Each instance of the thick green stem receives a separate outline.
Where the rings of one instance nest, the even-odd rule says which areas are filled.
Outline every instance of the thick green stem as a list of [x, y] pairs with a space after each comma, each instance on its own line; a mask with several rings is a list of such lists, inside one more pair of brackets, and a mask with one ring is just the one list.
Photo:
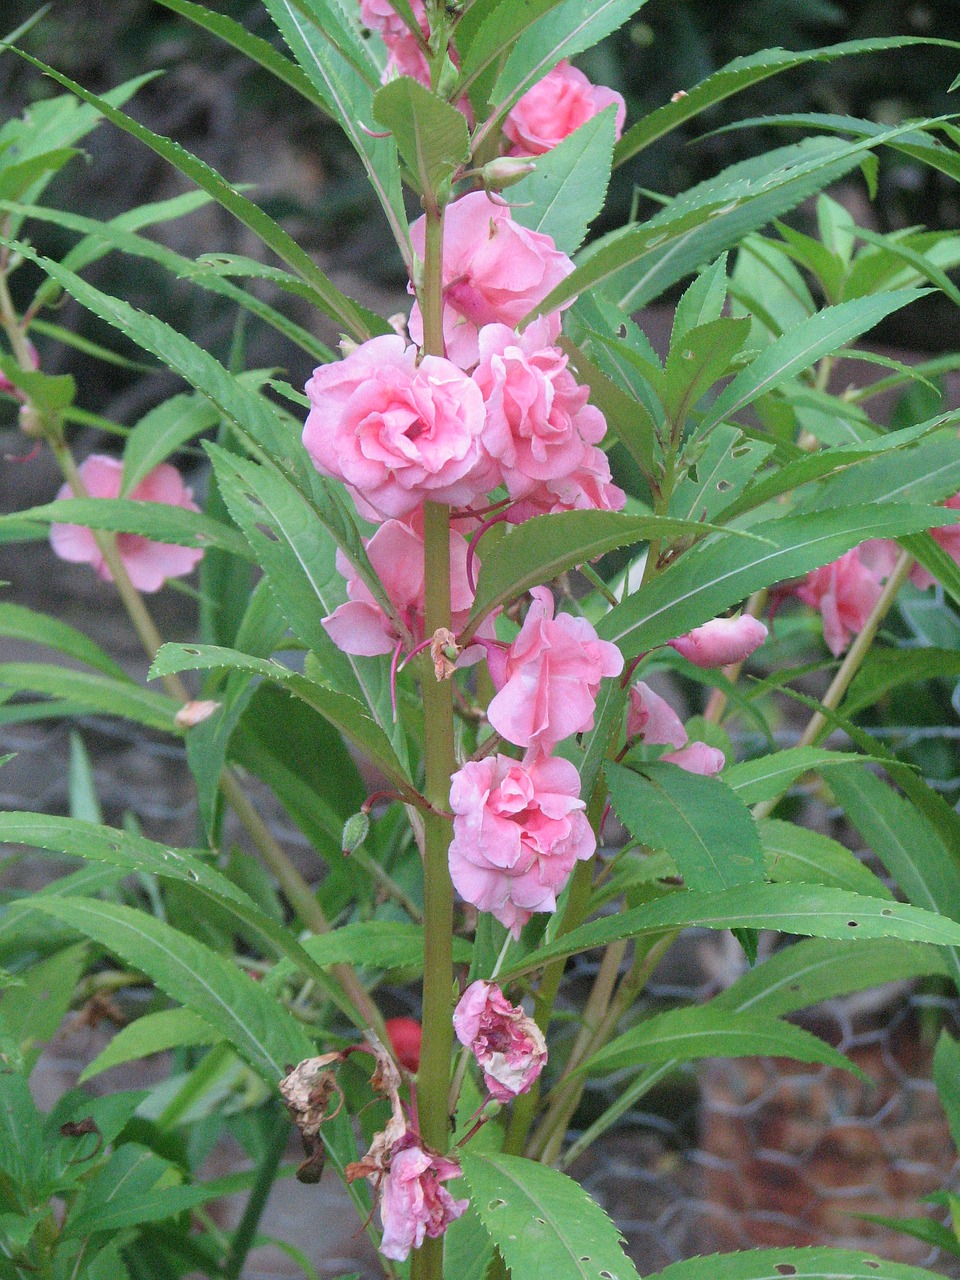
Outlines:
[[[910, 573], [915, 559], [907, 552], [901, 552], [895, 566], [865, 624], [853, 642], [822, 700], [823, 707], [829, 712], [837, 708], [870, 649], [880, 627]], [[796, 745], [802, 747], [813, 745], [829, 730], [830, 723], [826, 715], [818, 710], [812, 717]], [[755, 807], [753, 811], [755, 819], [761, 820], [769, 816], [782, 797], [778, 796]]]
[[[422, 691], [425, 719], [425, 795], [432, 808], [424, 820], [424, 912], [425, 954], [422, 1025], [423, 1037], [417, 1083], [419, 1128], [426, 1145], [443, 1154], [449, 1149], [450, 1121], [447, 1109], [453, 1042], [452, 1011], [453, 973], [452, 961], [453, 891], [447, 859], [453, 829], [448, 816], [450, 780], [456, 766], [454, 747], [454, 704], [452, 679], [437, 679], [429, 651], [422, 658]], [[449, 507], [427, 501], [424, 519], [425, 555], [425, 626], [428, 637], [451, 626], [450, 579]], [[420, 300], [424, 326], [424, 353], [443, 356], [442, 311], [442, 210], [427, 197], [424, 268]], [[443, 1238], [427, 1241], [414, 1255], [412, 1274], [418, 1280], [443, 1280]]]

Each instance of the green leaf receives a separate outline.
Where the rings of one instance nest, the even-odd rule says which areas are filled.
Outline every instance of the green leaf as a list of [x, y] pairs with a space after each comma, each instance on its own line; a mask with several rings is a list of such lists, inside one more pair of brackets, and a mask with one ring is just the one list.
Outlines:
[[786, 1274], [797, 1280], [918, 1280], [929, 1279], [929, 1272], [925, 1269], [887, 1261], [859, 1251], [825, 1248], [783, 1248], [779, 1249], [755, 1249], [743, 1252], [703, 1257], [672, 1264], [660, 1272], [648, 1276], [645, 1280], [782, 1280]]
[[514, 220], [529, 229], [550, 236], [559, 250], [571, 256], [580, 246], [590, 224], [602, 210], [610, 175], [615, 135], [615, 107], [606, 108], [573, 132], [558, 145], [535, 159], [536, 169], [509, 190]]
[[948, 967], [941, 949], [894, 939], [872, 939], [853, 943], [822, 939], [807, 939], [780, 950], [742, 975], [709, 1003], [715, 1008], [742, 1012], [753, 1011], [769, 1017], [780, 1017], [828, 1000], [885, 984], [925, 976], [947, 976]]
[[765, 928], [802, 935], [850, 940], [863, 938], [894, 937], [952, 947], [960, 945], [960, 925], [946, 917], [903, 904], [824, 887], [798, 884], [754, 884], [716, 892], [679, 892], [614, 916], [587, 923], [510, 966], [501, 974], [501, 981], [538, 968], [551, 960], [627, 938], [647, 936], [694, 925], [713, 929], [744, 928]]
[[121, 1029], [95, 1059], [85, 1067], [77, 1081], [81, 1083], [115, 1066], [145, 1058], [153, 1054], [186, 1046], [210, 1045], [219, 1043], [222, 1037], [202, 1019], [185, 1008], [175, 1008], [141, 1016]]
[[139, 140], [207, 192], [279, 256], [314, 290], [318, 306], [361, 341], [372, 336], [368, 315], [337, 289], [296, 241], [262, 210], [228, 183], [211, 167], [173, 141], [155, 133], [112, 105], [108, 100], [90, 92], [74, 81], [30, 55], [20, 52], [21, 56], [92, 107], [112, 123]]
[[66, 948], [20, 973], [22, 985], [7, 989], [0, 1000], [0, 1012], [5, 1030], [24, 1047], [35, 1047], [26, 1057], [28, 1072], [40, 1055], [41, 1047], [55, 1035], [70, 1006], [78, 983], [83, 975], [88, 955], [87, 945], [81, 944]]
[[780, 883], [795, 882], [821, 885], [848, 890], [877, 898], [893, 897], [883, 882], [850, 851], [836, 841], [819, 832], [806, 829], [795, 824], [770, 818], [759, 825], [769, 879]]
[[401, 157], [417, 183], [417, 189], [431, 200], [442, 184], [448, 181], [456, 169], [467, 162], [470, 156], [470, 142], [466, 119], [461, 112], [410, 77], [404, 75], [391, 80], [374, 95], [373, 117], [392, 133]]
[[360, 74], [330, 47], [319, 25], [304, 16], [302, 0], [264, 0], [265, 5], [287, 44], [317, 90], [324, 98], [360, 157], [370, 182], [379, 200], [395, 240], [406, 260], [410, 264], [407, 223], [395, 143], [392, 138], [374, 138], [362, 127], [372, 116], [373, 90]]
[[795, 51], [773, 48], [733, 60], [678, 97], [646, 115], [624, 134], [615, 151], [615, 163], [619, 165], [683, 123], [715, 104], [776, 74], [808, 62], [829, 62], [841, 57], [904, 47], [916, 43], [926, 43], [921, 39], [897, 36], [893, 37], [844, 42], [811, 50]]
[[733, 359], [747, 341], [751, 322], [745, 318], [721, 317], [688, 330], [681, 341], [671, 346], [664, 370], [664, 389], [663, 404], [668, 418], [679, 430], [704, 394], [726, 374]]
[[723, 780], [746, 805], [778, 797], [798, 778], [808, 771], [823, 769], [864, 759], [855, 753], [841, 753], [813, 747], [790, 748], [732, 766], [723, 772]]
[[42, 1183], [47, 1165], [46, 1153], [44, 1149], [42, 1124], [24, 1075], [6, 1070], [0, 1073], [0, 1172], [6, 1173], [22, 1208], [28, 1208], [36, 1187]]
[[466, 92], [477, 79], [494, 66], [500, 57], [533, 25], [550, 10], [560, 4], [563, 0], [522, 0], [506, 5], [500, 0], [474, 0], [458, 22], [456, 30], [457, 46], [463, 53], [461, 91]]
[[123, 456], [124, 468], [121, 495], [126, 496], [158, 465], [177, 451], [183, 444], [216, 425], [219, 419], [216, 409], [207, 401], [191, 395], [181, 394], [172, 397], [148, 412], [135, 426], [128, 437]]
[[765, 870], [758, 831], [747, 808], [722, 780], [689, 773], [671, 763], [637, 766], [638, 772], [610, 763], [605, 770], [614, 809], [632, 837], [652, 848], [665, 850], [675, 862], [688, 887], [693, 890], [717, 890], [764, 880]]
[[[423, 970], [424, 960], [424, 934], [421, 925], [385, 920], [354, 921], [323, 934], [306, 938], [302, 944], [315, 963], [323, 968], [344, 963], [356, 966], [386, 970], [403, 969]], [[282, 960], [270, 971], [267, 982], [273, 990], [294, 976], [293, 966], [286, 960]], [[473, 954], [473, 946], [464, 939], [454, 938], [454, 962], [469, 964]]]
[[462, 1155], [463, 1175], [470, 1189], [472, 1203], [512, 1274], [525, 1280], [639, 1280], [636, 1270], [622, 1250], [620, 1233], [600, 1208], [577, 1183], [554, 1169], [523, 1158], [494, 1153], [474, 1154], [468, 1151]]
[[600, 1074], [622, 1069], [707, 1058], [772, 1057], [819, 1063], [850, 1071], [863, 1077], [863, 1073], [844, 1055], [822, 1040], [801, 1028], [768, 1015], [725, 1011], [709, 1005], [679, 1008], [651, 1016], [614, 1039], [580, 1066], [576, 1071]]
[[474, 145], [478, 147], [497, 122], [505, 117], [523, 95], [560, 61], [574, 57], [591, 47], [620, 27], [641, 8], [646, 0], [594, 0], [586, 9], [580, 0], [566, 0], [552, 7], [515, 41], [490, 95], [495, 108], [479, 131]]
[[695, 466], [690, 468], [672, 494], [668, 513], [681, 518], [711, 520], [719, 513], [727, 511], [773, 450], [773, 446], [746, 436], [739, 429], [721, 424], [710, 433]]
[[768, 540], [766, 547], [714, 535], [684, 554], [674, 564], [603, 617], [597, 627], [599, 637], [618, 643], [628, 660], [715, 617], [754, 591], [800, 575], [835, 559], [868, 538], [896, 536], [936, 525], [942, 516], [936, 508], [877, 505], [833, 510], [772, 520], [751, 526], [751, 532]]
[[194, 1012], [232, 1044], [239, 1054], [272, 1088], [285, 1073], [287, 1064], [298, 1062], [313, 1052], [312, 1042], [300, 1024], [255, 982], [229, 960], [192, 937], [139, 910], [118, 904], [85, 899], [54, 897], [32, 900], [34, 908], [61, 920], [144, 973], [171, 998]]
[[[932, 912], [940, 912], [954, 920], [960, 919], [960, 861], [946, 846], [935, 828], [914, 806], [862, 766], [848, 765], [830, 773], [829, 785], [844, 812], [895, 880], [910, 902]], [[953, 980], [960, 988], [960, 953], [951, 948], [949, 958]]]
[[842, 713], [850, 718], [864, 708], [876, 705], [890, 691], [904, 684], [918, 683], [940, 679], [955, 681], [960, 675], [960, 651], [936, 648], [907, 649], [903, 648], [872, 648], [851, 683], [842, 706]]
[[722, 421], [740, 412], [760, 397], [809, 367], [824, 355], [833, 354], [842, 346], [870, 330], [886, 316], [924, 295], [924, 290], [904, 289], [855, 300], [821, 310], [766, 347], [721, 393], [702, 422], [699, 430], [705, 433]]
[[422, 801], [399, 762], [385, 733], [366, 713], [355, 699], [319, 684], [274, 661], [268, 661], [217, 646], [193, 646], [166, 644], [159, 652], [150, 672], [151, 679], [175, 672], [192, 669], [242, 670], [264, 677], [280, 685], [315, 709], [350, 739], [391, 781], [408, 801], [415, 803]]
[[178, 733], [173, 719], [179, 705], [165, 695], [142, 689], [128, 679], [122, 681], [107, 676], [71, 670], [52, 663], [0, 663], [0, 688], [72, 700], [84, 707], [85, 711], [117, 716], [171, 733]]
[[941, 1030], [933, 1060], [933, 1076], [941, 1103], [947, 1116], [951, 1134], [956, 1145], [960, 1150], [960, 1044], [945, 1030]]
[[124, 670], [97, 645], [85, 635], [68, 624], [50, 615], [36, 612], [24, 606], [0, 602], [0, 636], [42, 645], [56, 650], [118, 680], [130, 680]]
[[[389, 735], [394, 732], [389, 693], [389, 677], [382, 660], [365, 659], [342, 653], [331, 641], [320, 621], [331, 614], [345, 599], [343, 581], [335, 563], [338, 544], [382, 605], [385, 593], [368, 560], [355, 525], [344, 518], [341, 507], [331, 500], [322, 506], [312, 502], [277, 471], [207, 445], [221, 494], [231, 515], [242, 530], [266, 576], [277, 604], [295, 635], [319, 656], [325, 673], [337, 689], [364, 699], [375, 719]], [[385, 612], [394, 613], [394, 605], [387, 600]], [[319, 497], [330, 496], [329, 491], [318, 489]]]
[[474, 625], [492, 609], [527, 591], [530, 587], [549, 582], [567, 569], [592, 560], [608, 551], [644, 540], [657, 539], [668, 540], [710, 529], [697, 521], [655, 516], [630, 516], [617, 512], [591, 511], [570, 511], [535, 517], [522, 523], [498, 542], [490, 552], [483, 555], [472, 618]]
[[[139, 535], [161, 543], [200, 547], [217, 546], [243, 558], [252, 558], [246, 542], [234, 529], [202, 513], [160, 502], [133, 500], [126, 498], [66, 498], [18, 512], [14, 518], [53, 523], [71, 523], [94, 529]], [[10, 519], [4, 515], [0, 520]]]

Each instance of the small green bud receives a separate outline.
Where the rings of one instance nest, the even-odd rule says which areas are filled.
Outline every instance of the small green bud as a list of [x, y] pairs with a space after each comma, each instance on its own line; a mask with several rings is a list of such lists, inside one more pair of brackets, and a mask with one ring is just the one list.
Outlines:
[[536, 164], [532, 161], [516, 157], [503, 156], [493, 160], [484, 165], [480, 172], [486, 190], [501, 190], [518, 182], [536, 169]]
[[481, 1113], [482, 1118], [486, 1121], [494, 1118], [501, 1112], [503, 1108], [502, 1104], [491, 1097], [484, 1106]]
[[344, 824], [342, 838], [342, 851], [344, 856], [348, 856], [361, 846], [369, 834], [370, 826], [370, 820], [367, 814], [361, 811], [348, 818]]

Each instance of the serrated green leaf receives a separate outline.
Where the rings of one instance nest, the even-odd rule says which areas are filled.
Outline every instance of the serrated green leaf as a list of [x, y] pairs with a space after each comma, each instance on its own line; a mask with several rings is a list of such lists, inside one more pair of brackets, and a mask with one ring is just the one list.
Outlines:
[[709, 436], [694, 467], [689, 469], [672, 494], [668, 513], [681, 518], [713, 520], [716, 515], [729, 509], [773, 450], [773, 446], [746, 436], [739, 429], [720, 424]]
[[179, 705], [165, 695], [142, 689], [128, 680], [120, 680], [103, 675], [71, 670], [52, 663], [0, 663], [0, 688], [71, 700], [84, 707], [86, 711], [114, 715], [171, 733], [178, 732], [173, 719]]
[[864, 760], [855, 753], [841, 753], [813, 747], [789, 748], [756, 759], [733, 765], [724, 771], [723, 779], [745, 804], [752, 804], [779, 796], [798, 778], [807, 772]]
[[960, 651], [935, 648], [872, 648], [851, 683], [842, 706], [842, 713], [850, 717], [867, 707], [875, 705], [890, 691], [904, 684], [917, 683], [941, 679], [955, 680], [960, 677]]
[[474, 1207], [512, 1274], [525, 1280], [639, 1280], [636, 1269], [622, 1251], [620, 1233], [600, 1208], [577, 1183], [554, 1169], [523, 1158], [493, 1153], [475, 1154], [465, 1150], [461, 1160]]
[[664, 370], [664, 389], [663, 404], [668, 418], [679, 430], [704, 394], [728, 372], [731, 363], [746, 341], [750, 330], [750, 321], [745, 318], [722, 317], [688, 330], [681, 341], [671, 346]]
[[400, 154], [408, 169], [418, 182], [418, 190], [432, 199], [441, 184], [449, 180], [455, 169], [469, 160], [470, 142], [466, 119], [460, 111], [408, 76], [400, 76], [390, 81], [376, 93], [373, 102], [373, 115], [378, 122], [391, 132]]
[[[386, 970], [407, 968], [422, 969], [424, 961], [424, 932], [420, 925], [388, 920], [350, 922], [326, 933], [305, 939], [303, 945], [316, 964], [325, 967], [343, 963]], [[269, 982], [272, 988], [293, 976], [293, 966], [284, 959], [270, 971]], [[453, 943], [455, 963], [469, 963], [473, 953], [473, 946], [464, 939], [455, 938]]]
[[365, 712], [358, 701], [300, 675], [274, 661], [268, 661], [217, 646], [165, 644], [160, 651], [151, 669], [150, 679], [189, 669], [206, 669], [241, 670], [262, 676], [280, 685], [310, 705], [346, 735], [393, 783], [404, 797], [413, 803], [421, 802], [384, 732]]
[[550, 236], [559, 250], [571, 256], [580, 246], [590, 224], [602, 210], [610, 175], [615, 135], [615, 108], [611, 105], [582, 125], [555, 147], [535, 159], [536, 169], [509, 190], [514, 220], [529, 229]]
[[811, 883], [853, 891], [877, 898], [893, 897], [883, 882], [848, 849], [824, 834], [784, 821], [769, 819], [759, 823], [769, 879], [781, 883], [790, 882]]
[[941, 1030], [933, 1060], [933, 1076], [941, 1102], [947, 1117], [954, 1143], [960, 1150], [960, 1044], [945, 1030]]
[[8, 603], [0, 603], [0, 636], [50, 647], [99, 671], [118, 680], [130, 680], [122, 668], [88, 637], [68, 624], [50, 615], [37, 612], [24, 606]]
[[626, 1068], [709, 1058], [772, 1057], [819, 1063], [854, 1072], [863, 1078], [863, 1073], [844, 1055], [822, 1040], [801, 1028], [768, 1015], [753, 1013], [729, 1012], [710, 1005], [694, 1005], [651, 1016], [613, 1040], [578, 1067], [576, 1072], [605, 1073]]
[[132, 430], [124, 448], [122, 496], [129, 494], [154, 468], [173, 454], [184, 444], [217, 424], [219, 416], [215, 408], [207, 401], [190, 395], [180, 394], [172, 397], [147, 413]]
[[798, 884], [754, 884], [712, 893], [684, 891], [614, 916], [585, 924], [505, 969], [500, 980], [541, 967], [548, 961], [626, 938], [646, 936], [695, 925], [714, 929], [743, 928], [767, 928], [807, 936], [852, 940], [862, 938], [893, 937], [951, 947], [960, 946], [960, 925], [946, 917], [907, 905], [834, 889]]
[[272, 1087], [285, 1074], [286, 1066], [311, 1055], [314, 1047], [301, 1025], [239, 968], [206, 945], [139, 910], [114, 903], [65, 897], [33, 899], [33, 908], [56, 917], [148, 975], [160, 989], [222, 1033], [249, 1065]]
[[[49, 523], [68, 523], [81, 525], [88, 528], [135, 534], [163, 543], [197, 547], [216, 546], [242, 558], [251, 558], [251, 552], [246, 542], [237, 531], [203, 513], [165, 503], [118, 498], [99, 498], [64, 498], [19, 512], [12, 518]], [[8, 517], [0, 516], [4, 522]]]
[[606, 776], [614, 809], [633, 838], [655, 849], [663, 849], [670, 855], [691, 890], [725, 889], [764, 880], [765, 870], [758, 831], [745, 805], [722, 780], [689, 773], [673, 764], [652, 764], [637, 766], [637, 772], [612, 763], [607, 765]]
[[185, 1046], [210, 1045], [221, 1042], [221, 1034], [210, 1027], [208, 1023], [185, 1008], [175, 1008], [141, 1016], [119, 1030], [97, 1057], [84, 1068], [77, 1081], [81, 1083], [115, 1066], [147, 1057], [153, 1054]]
[[687, 552], [655, 579], [603, 616], [597, 628], [600, 637], [619, 644], [627, 660], [712, 619], [756, 590], [799, 576], [834, 559], [869, 538], [897, 536], [935, 525], [943, 518], [935, 507], [911, 507], [879, 504], [771, 520], [751, 526], [751, 531], [769, 541], [767, 546], [735, 542], [722, 536], [712, 536]]
[[660, 1272], [648, 1276], [646, 1280], [782, 1280], [785, 1273], [797, 1280], [918, 1280], [929, 1279], [929, 1272], [922, 1268], [886, 1261], [860, 1251], [825, 1248], [784, 1248], [780, 1249], [756, 1249], [737, 1253], [713, 1255], [672, 1264]]

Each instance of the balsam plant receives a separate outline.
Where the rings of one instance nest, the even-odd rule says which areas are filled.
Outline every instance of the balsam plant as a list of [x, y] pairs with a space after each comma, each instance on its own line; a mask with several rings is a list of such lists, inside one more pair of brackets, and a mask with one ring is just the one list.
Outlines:
[[[859, 169], [872, 186], [885, 147], [957, 177], [957, 132], [948, 118], [885, 127], [842, 117], [783, 118], [811, 135], [731, 168], [584, 247], [613, 169], [719, 101], [794, 65], [886, 50], [903, 41], [867, 40], [798, 54], [772, 49], [729, 65], [637, 121], [569, 62], [635, 16], [643, 0], [264, 0], [290, 55], [192, 0], [162, 2], [245, 53], [341, 125], [362, 160], [410, 278], [411, 316], [387, 321], [346, 296], [252, 196], [123, 110], [138, 81], [102, 98], [22, 53], [64, 89], [0, 132], [0, 316], [4, 391], [33, 447], [52, 449], [65, 479], [56, 501], [0, 517], [4, 540], [51, 537], [53, 553], [93, 568], [118, 591], [153, 666], [144, 688], [79, 630], [20, 606], [0, 603], [0, 633], [55, 649], [71, 662], [0, 663], [1, 720], [113, 714], [184, 740], [201, 822], [196, 849], [180, 849], [101, 824], [78, 742], [71, 815], [0, 814], [0, 838], [84, 862], [29, 899], [8, 894], [0, 920], [6, 990], [0, 1002], [0, 1276], [240, 1275], [290, 1130], [280, 1098], [303, 1135], [303, 1215], [320, 1177], [341, 1176], [390, 1277], [627, 1280], [637, 1276], [612, 1223], [564, 1171], [679, 1064], [708, 1056], [773, 1054], [855, 1070], [837, 1051], [784, 1017], [819, 1000], [897, 978], [960, 973], [960, 821], [945, 800], [855, 718], [901, 682], [960, 675], [956, 642], [902, 652], [882, 628], [902, 589], [943, 591], [943, 618], [960, 598], [955, 496], [960, 488], [959, 414], [943, 412], [887, 427], [870, 417], [872, 389], [834, 392], [855, 340], [932, 288], [957, 296], [955, 238], [914, 229], [881, 237], [859, 227], [823, 189]], [[90, 284], [84, 268], [111, 251], [147, 258], [293, 339], [315, 367], [303, 394], [274, 371], [227, 367], [173, 327]], [[161, 1089], [95, 1101], [73, 1093], [43, 1119], [24, 1083], [43, 1041], [72, 1002], [148, 984], [154, 999], [83, 1074], [172, 1049], [177, 1072]], [[45, 316], [64, 291], [180, 376], [188, 386], [127, 430], [75, 408], [73, 381], [43, 372], [43, 344], [74, 339]], [[104, 119], [167, 159], [201, 190], [103, 222], [41, 203], [48, 181]], [[806, 938], [757, 964], [713, 1000], [636, 1019], [636, 1000], [681, 929], [694, 925], [734, 932], [753, 963], [760, 929]], [[774, 1250], [679, 1263], [663, 1276], [739, 1280], [789, 1274], [909, 1280], [923, 1273], [837, 1250]], [[189, 261], [145, 233], [211, 199], [235, 215], [282, 265], [214, 252]], [[837, 842], [774, 815], [793, 782], [819, 776], [894, 878], [905, 902]], [[200, 560], [198, 642], [164, 644], [144, 597]], [[304, 879], [252, 800], [248, 775], [268, 786], [326, 865], [317, 890]], [[312, 304], [343, 332], [339, 355], [255, 294], [262, 278]], [[810, 656], [812, 615], [783, 605], [791, 596], [818, 607], [836, 664], [820, 701], [790, 688], [826, 660], [785, 667], [789, 655]], [[603, 956], [572, 1035], [556, 1015], [567, 959], [590, 950]], [[195, 1175], [223, 1128], [240, 1134], [257, 1167], [228, 1186]], [[681, 284], [668, 354], [658, 357], [631, 314]], [[422, 975], [422, 1026], [382, 1016], [378, 988]], [[625, 1071], [618, 1099], [567, 1140], [587, 1080]], [[211, 472], [203, 511], [169, 460], [201, 437]], [[648, 683], [659, 671], [704, 690], [704, 714], [687, 721]], [[123, 455], [76, 459], [68, 437], [75, 422], [124, 435]], [[201, 1206], [245, 1185], [252, 1188], [238, 1229], [226, 1237]], [[778, 751], [771, 732], [788, 693], [811, 711], [798, 744]], [[37, 254], [29, 233], [48, 222], [78, 237], [60, 262]], [[882, 387], [925, 387], [952, 359], [915, 369], [891, 365]], [[738, 762], [729, 729], [759, 726], [769, 749]], [[816, 196], [816, 236], [777, 220]], [[225, 809], [245, 827], [257, 860], [224, 841]], [[23, 990], [49, 992], [43, 1026], [24, 1015]], [[610, 807], [630, 835], [621, 849], [602, 845]], [[822, 746], [831, 728], [845, 729], [850, 750]]]

